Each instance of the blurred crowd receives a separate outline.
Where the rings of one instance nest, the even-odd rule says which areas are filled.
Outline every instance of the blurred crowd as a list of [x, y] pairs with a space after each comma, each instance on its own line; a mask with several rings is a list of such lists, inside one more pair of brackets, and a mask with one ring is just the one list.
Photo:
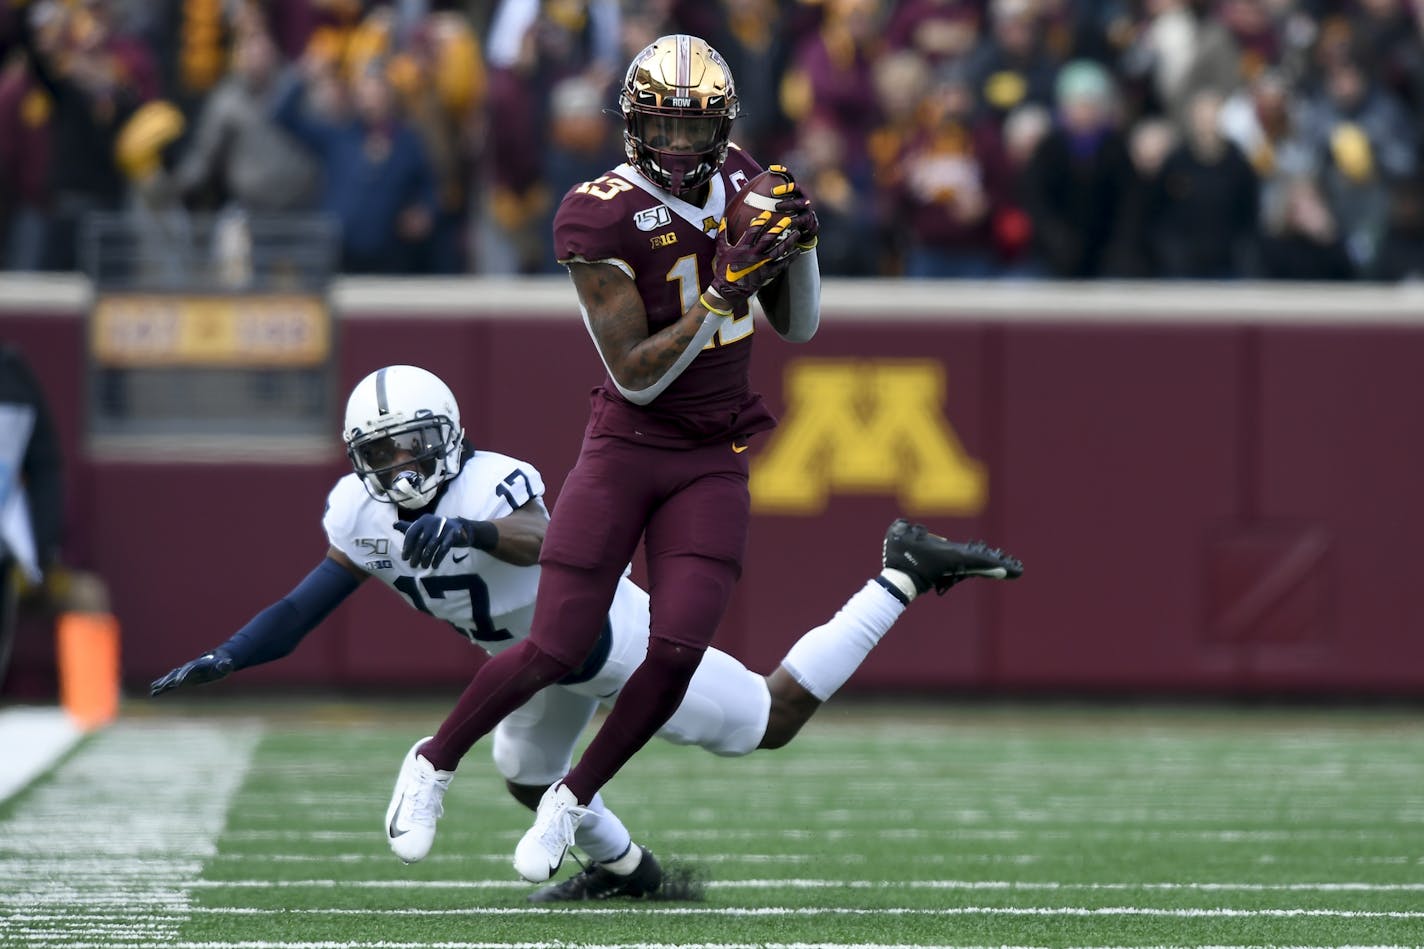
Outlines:
[[743, 104], [732, 137], [761, 161], [790, 164], [818, 203], [823, 273], [848, 276], [1401, 280], [1424, 276], [1424, 0], [260, 0], [0, 0], [0, 261], [6, 269], [74, 270], [81, 226], [88, 213], [248, 217], [322, 213], [339, 224], [339, 267], [348, 274], [554, 273], [549, 246], [551, 215], [566, 189], [623, 161], [616, 90], [630, 57], [659, 34], [685, 31], [705, 37], [729, 60]]

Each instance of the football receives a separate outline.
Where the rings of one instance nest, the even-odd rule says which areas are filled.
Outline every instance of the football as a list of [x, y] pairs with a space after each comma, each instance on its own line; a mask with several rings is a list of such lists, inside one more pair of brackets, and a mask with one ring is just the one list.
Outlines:
[[749, 181], [728, 201], [724, 215], [728, 243], [736, 244], [758, 215], [768, 211], [774, 211], [777, 204], [784, 196], [773, 195], [773, 189], [792, 180], [788, 175], [767, 169]]

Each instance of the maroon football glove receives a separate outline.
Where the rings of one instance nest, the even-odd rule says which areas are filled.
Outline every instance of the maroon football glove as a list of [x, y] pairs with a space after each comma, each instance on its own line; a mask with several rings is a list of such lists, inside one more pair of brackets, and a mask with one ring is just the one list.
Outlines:
[[728, 304], [735, 304], [749, 297], [783, 272], [791, 260], [800, 250], [797, 243], [801, 239], [789, 215], [774, 216], [770, 211], [764, 213], [744, 234], [735, 245], [728, 242], [725, 226], [719, 229], [713, 265], [713, 275], [709, 289]]
[[778, 186], [775, 190], [781, 198], [776, 207], [779, 212], [792, 218], [792, 226], [799, 234], [797, 242], [802, 251], [815, 247], [818, 239], [819, 223], [810, 199], [796, 181], [789, 168], [783, 165], [772, 165], [770, 170], [776, 171], [788, 179], [787, 184]]

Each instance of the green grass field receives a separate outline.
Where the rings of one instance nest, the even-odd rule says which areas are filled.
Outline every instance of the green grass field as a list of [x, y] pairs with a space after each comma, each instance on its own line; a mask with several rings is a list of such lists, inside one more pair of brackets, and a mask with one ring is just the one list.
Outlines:
[[1424, 946], [1424, 715], [1383, 711], [829, 705], [790, 748], [734, 760], [655, 742], [606, 791], [609, 802], [666, 863], [694, 867], [708, 879], [706, 901], [534, 908], [510, 867], [510, 853], [528, 818], [504, 793], [481, 744], [451, 786], [436, 848], [426, 861], [407, 868], [388, 853], [380, 828], [391, 784], [406, 747], [439, 720], [436, 706], [243, 705], [196, 701], [131, 704], [120, 724], [89, 738], [55, 770], [0, 808], [0, 947], [279, 947], [846, 946]]

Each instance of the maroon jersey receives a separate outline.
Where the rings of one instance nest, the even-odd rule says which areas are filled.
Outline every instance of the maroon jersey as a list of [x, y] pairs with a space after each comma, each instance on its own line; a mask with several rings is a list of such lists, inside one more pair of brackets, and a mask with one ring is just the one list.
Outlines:
[[[572, 188], [562, 200], [554, 222], [554, 250], [560, 263], [597, 262], [613, 264], [634, 279], [646, 310], [651, 334], [666, 328], [692, 308], [711, 279], [717, 227], [730, 197], [762, 170], [750, 156], [731, 145], [726, 161], [709, 183], [707, 203], [699, 208], [656, 187], [626, 162], [597, 179]], [[719, 332], [662, 394], [646, 407], [625, 401], [610, 378], [595, 393], [590, 431], [661, 445], [703, 443], [768, 430], [776, 423], [748, 382], [754, 319], [743, 302]]]

